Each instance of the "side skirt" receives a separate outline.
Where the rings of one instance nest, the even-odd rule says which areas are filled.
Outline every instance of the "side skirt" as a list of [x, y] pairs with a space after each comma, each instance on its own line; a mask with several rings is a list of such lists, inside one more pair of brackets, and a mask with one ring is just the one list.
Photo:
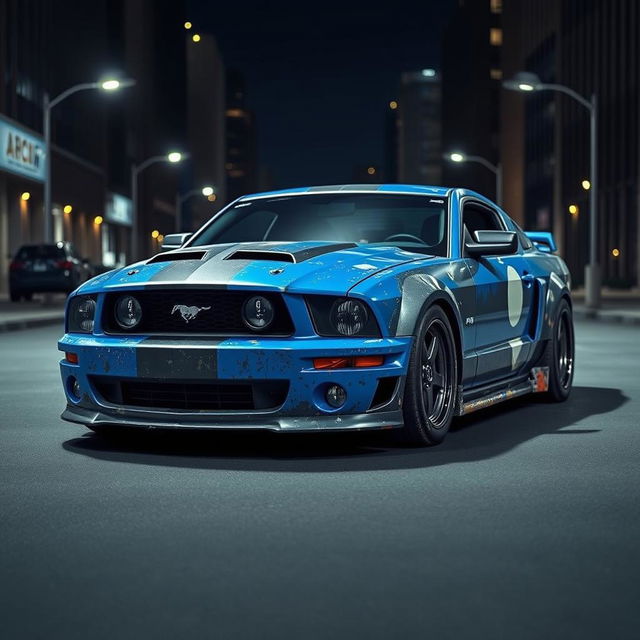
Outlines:
[[532, 393], [546, 392], [548, 389], [549, 367], [536, 367], [531, 369], [527, 379], [509, 383], [504, 383], [497, 390], [496, 385], [489, 385], [484, 389], [473, 389], [473, 398], [465, 401], [463, 388], [459, 393], [459, 403], [456, 415], [460, 416], [469, 414], [479, 410], [487, 408], [508, 400]]

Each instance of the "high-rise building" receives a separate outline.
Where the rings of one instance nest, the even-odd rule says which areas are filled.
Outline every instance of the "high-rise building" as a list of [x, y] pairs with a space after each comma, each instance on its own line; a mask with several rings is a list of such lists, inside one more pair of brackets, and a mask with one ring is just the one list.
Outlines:
[[432, 68], [414, 72], [406, 72], [402, 74], [398, 100], [398, 182], [437, 185], [441, 183], [441, 88], [439, 75]]
[[191, 183], [196, 190], [208, 185], [214, 188], [215, 193], [210, 200], [200, 197], [191, 198], [185, 202], [184, 210], [185, 214], [183, 230], [195, 230], [227, 201], [225, 164], [226, 160], [225, 105], [225, 71], [215, 38], [209, 34], [200, 34], [199, 40], [195, 43], [192, 36], [187, 43], [188, 111], [188, 133], [192, 172]]
[[242, 195], [258, 191], [259, 174], [256, 153], [256, 140], [255, 117], [251, 110], [247, 106], [245, 81], [243, 75], [235, 70], [231, 70], [227, 76], [226, 135], [227, 135], [226, 164], [228, 199], [232, 201]]
[[[499, 110], [502, 73], [500, 55], [502, 40], [501, 17], [502, 3], [494, 0], [459, 0], [443, 38], [442, 77], [442, 148], [445, 153], [459, 152], [482, 157], [494, 165], [499, 164]], [[443, 183], [472, 189], [492, 199], [497, 199], [495, 174], [485, 167], [475, 162], [453, 163], [445, 160], [443, 164]]]
[[[543, 82], [566, 85], [588, 99], [595, 93], [599, 107], [598, 140], [599, 198], [598, 259], [603, 271], [603, 284], [618, 287], [639, 286], [639, 260], [640, 164], [639, 159], [640, 107], [640, 7], [635, 0], [593, 0], [587, 3], [576, 0], [511, 0], [504, 3], [503, 26], [504, 33], [503, 62], [505, 79], [522, 70], [537, 73]], [[583, 284], [583, 268], [589, 252], [589, 152], [589, 111], [568, 96], [552, 91], [533, 92], [529, 94], [504, 91], [502, 103], [502, 153], [505, 170], [505, 203], [507, 210], [521, 212], [525, 228], [552, 230], [571, 269], [575, 284]]]

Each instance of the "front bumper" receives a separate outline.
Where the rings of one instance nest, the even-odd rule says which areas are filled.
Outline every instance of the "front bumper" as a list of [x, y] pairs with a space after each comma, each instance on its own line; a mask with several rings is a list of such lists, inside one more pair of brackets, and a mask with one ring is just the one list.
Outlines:
[[[122, 425], [151, 428], [264, 429], [275, 431], [334, 431], [389, 428], [402, 425], [401, 401], [412, 339], [408, 337], [368, 339], [306, 337], [216, 340], [212, 339], [177, 339], [66, 334], [59, 343], [59, 350], [77, 354], [79, 364], [72, 364], [65, 359], [60, 364], [67, 404], [62, 419], [91, 426]], [[95, 383], [96, 379], [176, 382], [197, 384], [210, 382], [223, 383], [287, 380], [289, 384], [284, 403], [270, 410], [232, 410], [216, 411], [134, 406], [112, 403], [100, 394]], [[321, 370], [313, 369], [313, 357], [382, 355], [383, 365], [364, 368]], [[324, 398], [328, 384], [340, 384], [347, 392], [346, 402], [338, 410], [329, 406]], [[396, 382], [383, 403], [376, 402], [380, 381], [391, 378]], [[80, 396], [73, 394], [73, 380], [79, 384]]]

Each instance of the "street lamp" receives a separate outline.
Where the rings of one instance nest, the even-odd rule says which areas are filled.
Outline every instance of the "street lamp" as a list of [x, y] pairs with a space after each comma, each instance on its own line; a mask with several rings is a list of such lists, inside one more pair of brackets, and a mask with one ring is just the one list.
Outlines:
[[183, 194], [176, 194], [176, 233], [180, 233], [183, 231], [182, 226], [183, 222], [182, 217], [182, 210], [184, 202], [195, 195], [201, 195], [208, 198], [214, 194], [214, 187], [206, 185], [200, 189], [193, 189]]
[[496, 202], [498, 206], [502, 206], [502, 170], [500, 162], [495, 165], [481, 156], [471, 155], [467, 155], [461, 152], [453, 152], [444, 154], [444, 158], [452, 162], [457, 163], [471, 162], [480, 164], [494, 173], [495, 177]]
[[131, 79], [120, 80], [112, 78], [108, 78], [98, 82], [82, 83], [75, 85], [64, 91], [50, 101], [47, 93], [44, 94], [43, 105], [43, 127], [45, 151], [44, 156], [45, 169], [44, 192], [44, 242], [52, 242], [51, 204], [51, 109], [70, 96], [80, 91], [100, 89], [109, 92], [135, 85], [135, 81]]
[[[601, 303], [601, 275], [598, 263], [597, 238], [598, 221], [597, 196], [597, 100], [594, 92], [589, 100], [569, 87], [559, 84], [542, 82], [536, 74], [529, 72], [519, 72], [510, 80], [503, 82], [504, 89], [529, 92], [547, 90], [559, 92], [569, 96], [588, 110], [590, 114], [590, 173], [589, 180], [583, 180], [583, 188], [589, 191], [590, 219], [589, 232], [589, 261], [585, 267], [585, 281], [586, 305], [591, 308], [599, 308]], [[584, 186], [588, 181], [589, 187]]]
[[175, 150], [164, 155], [158, 155], [150, 157], [138, 165], [132, 164], [131, 169], [132, 218], [132, 254], [131, 258], [135, 261], [138, 253], [138, 209], [137, 205], [138, 197], [138, 180], [139, 174], [152, 165], [157, 163], [166, 162], [173, 164], [178, 163], [187, 158], [188, 154], [182, 153]]

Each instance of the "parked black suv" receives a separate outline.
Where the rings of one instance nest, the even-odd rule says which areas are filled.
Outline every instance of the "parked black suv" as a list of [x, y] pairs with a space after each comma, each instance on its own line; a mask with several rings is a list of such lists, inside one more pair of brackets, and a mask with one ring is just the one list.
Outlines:
[[70, 293], [91, 276], [89, 264], [78, 256], [71, 244], [67, 242], [59, 242], [54, 244], [25, 245], [21, 247], [10, 264], [9, 271], [9, 288], [11, 301], [16, 302], [23, 298], [30, 301], [33, 293], [50, 292], [59, 292]]

